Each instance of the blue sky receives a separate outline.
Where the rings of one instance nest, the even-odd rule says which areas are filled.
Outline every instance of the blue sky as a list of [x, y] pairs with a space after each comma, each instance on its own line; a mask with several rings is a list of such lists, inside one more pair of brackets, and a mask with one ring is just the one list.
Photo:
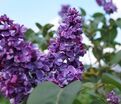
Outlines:
[[[11, 19], [15, 20], [15, 22], [22, 24], [29, 28], [33, 28], [35, 30], [37, 29], [35, 25], [35, 22], [39, 22], [39, 23], [44, 25], [45, 24], [50, 22], [55, 21], [55, 20], [58, 16], [58, 12], [60, 9], [62, 4], [69, 4], [73, 7], [77, 7], [76, 8], [80, 7], [84, 8], [87, 12], [88, 15], [90, 15], [95, 12], [98, 11], [104, 12], [102, 8], [101, 8], [96, 4], [95, 0], [0, 0], [0, 15], [5, 14], [7, 14]], [[112, 17], [114, 18], [121, 17], [121, 8], [120, 3], [121, 5], [121, 0], [113, 0], [116, 4], [118, 7], [118, 12], [113, 14]], [[119, 38], [117, 38], [120, 42], [121, 35], [118, 35]], [[120, 32], [121, 34], [121, 31]]]
[[82, 7], [86, 9], [89, 15], [90, 13], [90, 16], [93, 12], [97, 11], [97, 7], [99, 12], [101, 10], [103, 9], [99, 8], [95, 2], [95, 0], [0, 0], [0, 15], [5, 14], [6, 14], [11, 18], [17, 22], [23, 24], [28, 27], [32, 27], [36, 26], [33, 24], [36, 22], [42, 23], [40, 24], [45, 24], [51, 21], [57, 17], [58, 15], [58, 11], [59, 11], [62, 4], [70, 4], [72, 6], [77, 8], [81, 6]]

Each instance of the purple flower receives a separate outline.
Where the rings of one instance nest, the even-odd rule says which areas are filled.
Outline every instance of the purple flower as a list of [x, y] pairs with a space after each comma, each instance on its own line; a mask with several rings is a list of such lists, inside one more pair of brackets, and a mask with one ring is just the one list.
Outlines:
[[61, 10], [59, 13], [60, 16], [62, 17], [67, 13], [69, 8], [70, 8], [70, 5], [62, 5]]
[[96, 1], [99, 6], [103, 6], [104, 9], [107, 14], [110, 14], [115, 12], [116, 10], [117, 12], [117, 7], [116, 6], [112, 1], [112, 0], [107, 1], [105, 0], [96, 0]]
[[109, 102], [109, 104], [120, 104], [120, 97], [116, 95], [117, 94], [113, 91], [111, 91], [111, 92], [107, 94], [107, 102]]
[[84, 69], [83, 65], [81, 61], [79, 61], [79, 58], [85, 54], [85, 50], [84, 50], [82, 42], [82, 38], [81, 33], [82, 35], [82, 29], [83, 21], [80, 16], [80, 15], [76, 9], [74, 8], [68, 8], [68, 10], [62, 17], [62, 22], [59, 27], [57, 33], [57, 38], [50, 41], [49, 50], [49, 58], [51, 55], [51, 59], [53, 56], [53, 61], [49, 61], [53, 63], [53, 67], [51, 69], [50, 67], [50, 72], [48, 75], [48, 80], [53, 82], [57, 84], [61, 87], [63, 87], [67, 85], [73, 81], [76, 80], [80, 80]]
[[104, 5], [106, 1], [104, 0], [96, 0], [96, 1], [99, 6], [103, 6]]
[[0, 72], [0, 76], [1, 80], [0, 85], [1, 92], [7, 97], [10, 99], [10, 103], [13, 104], [18, 104], [23, 101], [23, 100], [32, 90], [32, 86], [31, 81], [30, 79], [24, 71], [24, 70], [23, 68], [23, 73], [20, 67], [14, 67], [16, 66], [12, 67], [14, 66], [10, 67], [9, 69], [4, 69], [4, 71]]
[[24, 34], [26, 30], [26, 28], [22, 25], [16, 24], [5, 15], [1, 16], [0, 19], [0, 72], [0, 89], [3, 94], [4, 95], [8, 98], [9, 98], [11, 104], [20, 104], [24, 98], [28, 96], [31, 92], [31, 91], [37, 84], [42, 82], [45, 81], [51, 81], [57, 84], [61, 87], [63, 87], [67, 85], [73, 81], [81, 79], [84, 68], [82, 62], [78, 59], [85, 54], [85, 51], [83, 47], [82, 38], [81, 36], [82, 32], [82, 24], [83, 22], [78, 12], [74, 7], [73, 9], [69, 8], [62, 18], [62, 22], [59, 27], [57, 32], [57, 36], [54, 40], [50, 41], [50, 44], [48, 50], [49, 50], [48, 54], [41, 53], [37, 47], [30, 42], [27, 42], [24, 38]]
[[34, 87], [37, 85], [38, 81], [39, 80], [41, 76], [41, 81], [39, 81], [39, 83], [43, 81], [44, 81], [44, 73], [41, 71], [38, 72], [38, 69], [39, 71], [41, 65], [37, 63], [39, 63], [42, 61], [39, 59], [43, 56], [44, 58], [44, 55], [32, 44], [30, 42], [26, 42], [24, 38], [24, 34], [26, 30], [26, 28], [22, 25], [16, 24], [5, 15], [4, 15], [0, 17], [0, 89], [3, 94], [4, 95], [8, 98], [10, 99], [11, 104], [17, 104], [21, 103], [24, 98], [28, 96], [33, 88]]
[[113, 12], [117, 11], [117, 7], [114, 5], [112, 1], [105, 3], [104, 8], [105, 12], [108, 14], [115, 13]]

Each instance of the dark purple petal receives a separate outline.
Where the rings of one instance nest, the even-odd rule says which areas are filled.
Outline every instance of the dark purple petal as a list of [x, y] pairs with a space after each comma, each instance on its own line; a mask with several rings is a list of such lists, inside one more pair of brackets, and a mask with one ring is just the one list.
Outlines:
[[99, 6], [103, 6], [104, 5], [106, 1], [104, 0], [96, 0], [96, 1]]

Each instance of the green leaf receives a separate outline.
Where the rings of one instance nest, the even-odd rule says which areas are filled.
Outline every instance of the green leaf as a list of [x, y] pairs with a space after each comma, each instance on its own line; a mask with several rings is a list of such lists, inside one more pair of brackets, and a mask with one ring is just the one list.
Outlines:
[[35, 34], [36, 34], [32, 29], [28, 29], [25, 34], [25, 38], [30, 41], [31, 41], [32, 43], [35, 38]]
[[112, 57], [112, 61], [111, 59], [110, 64], [118, 64], [121, 60], [121, 51], [119, 51]]
[[39, 30], [42, 30], [42, 25], [38, 24], [40, 23], [35, 23]]
[[25, 35], [29, 36], [31, 34], [35, 34], [35, 33], [32, 29], [28, 29], [25, 34]]
[[78, 92], [80, 91], [81, 87], [81, 82], [80, 81], [76, 81], [72, 83], [66, 87], [64, 89], [62, 92], [57, 104], [72, 104], [74, 101], [76, 97]]
[[85, 33], [86, 36], [91, 40], [93, 40], [96, 34], [97, 29], [98, 25], [95, 21], [91, 20], [90, 19], [89, 24], [84, 24], [83, 29]]
[[98, 59], [96, 60], [100, 60], [102, 57], [102, 48], [100, 47], [94, 47], [93, 50], [92, 49], [94, 56]]
[[74, 100], [73, 104], [81, 104], [83, 103], [79, 103], [81, 102], [77, 99], [75, 100]]
[[92, 17], [94, 18], [94, 21], [101, 22], [105, 22], [106, 18], [105, 18], [104, 14], [97, 12], [99, 13], [95, 13]]
[[52, 38], [55, 32], [56, 31], [51, 31], [49, 32], [48, 32], [45, 38], [48, 43], [51, 37]]
[[116, 39], [117, 33], [117, 28], [115, 27], [111, 27], [113, 28], [110, 28], [108, 32], [109, 32], [109, 36], [108, 34], [109, 38], [108, 36], [109, 41], [114, 41], [115, 37]]
[[63, 88], [60, 88], [56, 85], [50, 82], [46, 82], [41, 84], [36, 87], [30, 95], [28, 99], [27, 104], [42, 104], [40, 103], [45, 104], [72, 104], [76, 97], [78, 92], [80, 91], [81, 84], [80, 81], [76, 81], [72, 83], [66, 87], [62, 89]]
[[82, 8], [80, 8], [81, 12], [81, 16], [86, 16], [86, 11]]
[[104, 41], [109, 44], [110, 43], [114, 42], [115, 39], [117, 35], [117, 28], [114, 26], [110, 26], [106, 28], [105, 26], [101, 31], [101, 33], [103, 41]]
[[49, 30], [55, 25], [51, 24], [46, 24], [43, 28], [42, 34], [44, 35], [42, 36], [46, 36], [48, 31]]
[[106, 64], [110, 64], [110, 61], [112, 61], [112, 57], [116, 54], [114, 52], [110, 53], [112, 52], [107, 52], [103, 54], [103, 60], [104, 60]]
[[53, 37], [53, 35], [55, 32], [56, 31], [51, 31], [47, 34], [51, 37]]
[[111, 18], [109, 21], [111, 26], [113, 26], [117, 27], [116, 21], [115, 20]]
[[121, 18], [118, 18], [116, 21], [117, 26], [120, 28], [121, 28]]
[[115, 86], [121, 90], [121, 80], [118, 78], [110, 74], [106, 73], [102, 75], [102, 81], [107, 84], [111, 84]]
[[28, 99], [27, 104], [56, 104], [57, 96], [58, 94], [61, 90], [58, 86], [54, 84], [49, 82], [44, 82], [46, 83], [43, 83], [37, 86], [33, 91], [31, 95], [30, 95]]
[[8, 100], [9, 99], [4, 98], [6, 97], [1, 96], [1, 93], [0, 96], [0, 104], [10, 104]]

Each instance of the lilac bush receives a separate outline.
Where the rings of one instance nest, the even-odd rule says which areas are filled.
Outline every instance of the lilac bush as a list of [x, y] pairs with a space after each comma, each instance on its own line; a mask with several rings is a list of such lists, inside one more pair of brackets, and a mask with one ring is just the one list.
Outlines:
[[75, 80], [79, 80], [82, 78], [83, 68], [84, 70], [83, 65], [79, 58], [85, 54], [85, 51], [83, 47], [81, 33], [82, 35], [82, 20], [78, 12], [75, 8], [69, 8], [66, 13], [62, 16], [62, 22], [59, 27], [57, 31], [57, 35], [56, 39], [51, 40], [50, 43], [48, 50], [49, 50], [48, 54], [47, 54], [40, 52], [38, 48], [30, 42], [27, 42], [24, 38], [24, 34], [26, 30], [26, 28], [22, 25], [16, 24], [5, 15], [1, 16], [0, 19], [0, 89], [4, 96], [5, 96], [9, 99], [11, 104], [18, 104], [22, 102], [24, 98], [28, 96], [36, 85], [44, 81], [51, 81], [57, 84], [61, 87], [63, 87]]
[[[114, 42], [117, 32], [117, 28], [120, 23], [120, 19], [115, 20], [111, 19], [108, 21], [102, 13], [96, 13], [91, 17], [89, 25], [83, 20], [86, 15], [86, 13], [83, 9], [79, 9], [85, 14], [82, 19], [79, 13], [75, 8], [70, 8], [70, 5], [63, 5], [59, 14], [61, 18], [60, 26], [58, 28], [56, 32], [56, 37], [50, 39], [46, 34], [52, 33], [44, 30], [46, 28], [48, 31], [52, 25], [45, 25], [44, 28], [39, 24], [37, 24], [40, 30], [38, 33], [34, 33], [30, 28], [32, 34], [40, 36], [41, 30], [45, 31], [45, 38], [50, 41], [48, 45], [48, 53], [41, 52], [37, 45], [26, 40], [28, 39], [24, 36], [27, 29], [22, 25], [16, 24], [5, 15], [0, 16], [0, 92], [7, 98], [8, 98], [11, 104], [19, 104], [23, 102], [30, 95], [34, 88], [43, 82], [47, 81], [52, 82], [56, 84], [64, 90], [60, 93], [59, 88], [54, 85], [58, 89], [59, 93], [56, 91], [49, 91], [53, 94], [52, 96], [54, 99], [57, 98], [57, 102], [60, 103], [58, 96], [63, 98], [63, 93], [71, 96], [70, 92], [71, 92], [72, 88], [75, 92], [78, 88], [77, 89], [69, 86], [70, 90], [66, 86], [66, 92], [63, 87], [64, 87], [76, 80], [81, 80], [83, 79], [81, 91], [80, 91], [80, 87], [78, 92], [78, 96], [75, 100], [79, 101], [81, 103], [89, 104], [97, 102], [109, 104], [120, 104], [120, 97], [116, 95], [114, 91], [109, 93], [103, 97], [101, 92], [103, 87], [105, 92], [106, 88], [111, 81], [109, 80], [113, 79], [111, 84], [118, 83], [115, 79], [112, 73], [111, 66], [111, 61], [114, 54], [115, 50], [114, 50], [113, 54], [109, 53], [103, 53], [105, 47], [113, 48], [115, 49], [115, 45], [119, 45], [119, 43]], [[85, 34], [92, 44], [92, 46], [85, 45], [87, 48], [92, 49], [92, 52], [97, 60], [96, 64], [99, 63], [99, 66], [87, 65], [87, 70], [85, 70], [82, 62], [80, 57], [83, 57], [86, 52], [84, 48], [84, 44], [82, 42], [82, 35], [83, 31], [84, 29]], [[112, 0], [106, 1], [108, 0], [95, 0], [99, 6], [103, 6], [104, 10], [108, 14], [114, 13], [118, 8], [113, 4]], [[103, 22], [103, 26], [99, 30], [98, 25], [99, 25], [97, 21]], [[87, 97], [85, 101], [82, 99], [79, 100], [79, 96], [85, 96]], [[98, 31], [101, 35], [99, 39], [95, 38]], [[46, 87], [51, 89], [51, 84]], [[46, 90], [45, 85], [43, 90], [47, 91]], [[104, 65], [101, 65], [103, 61]], [[82, 89], [84, 93], [81, 93]], [[106, 26], [109, 22], [108, 27]], [[81, 85], [76, 85], [77, 87]], [[40, 101], [44, 99], [40, 99]], [[48, 101], [48, 103], [52, 101]], [[120, 87], [120, 80], [119, 85]], [[100, 100], [99, 95], [101, 98]], [[84, 102], [87, 101], [87, 103]]]

